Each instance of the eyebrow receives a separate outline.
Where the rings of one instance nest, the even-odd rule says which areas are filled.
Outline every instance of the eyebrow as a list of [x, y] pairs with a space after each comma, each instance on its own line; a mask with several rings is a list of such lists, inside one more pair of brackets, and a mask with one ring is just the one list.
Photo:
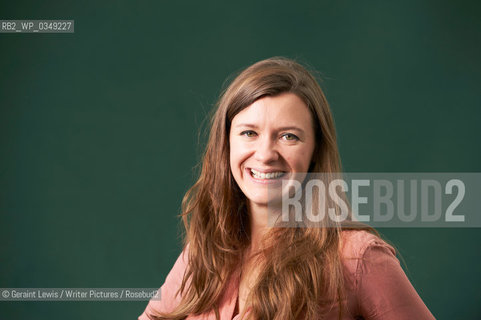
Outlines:
[[[304, 129], [303, 131], [301, 128], [294, 126], [285, 126], [287, 127], [283, 127], [277, 128], [277, 130], [282, 131], [290, 130], [294, 130], [304, 133]], [[258, 126], [254, 124], [244, 123], [240, 123], [235, 126], [235, 128], [244, 127], [258, 129]]]

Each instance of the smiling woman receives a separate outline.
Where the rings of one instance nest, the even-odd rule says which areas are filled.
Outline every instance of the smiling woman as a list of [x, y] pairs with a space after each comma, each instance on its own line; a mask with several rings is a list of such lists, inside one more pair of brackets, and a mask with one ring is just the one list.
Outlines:
[[393, 247], [382, 240], [374, 229], [356, 222], [326, 223], [310, 228], [269, 227], [267, 214], [269, 201], [268, 188], [301, 172], [321, 172], [333, 177], [341, 171], [334, 124], [328, 103], [316, 80], [307, 69], [293, 60], [277, 57], [258, 62], [241, 72], [221, 95], [212, 121], [208, 143], [202, 162], [202, 171], [197, 181], [184, 198], [182, 215], [186, 231], [183, 250], [161, 288], [161, 300], [151, 300], [139, 319], [363, 319], [434, 319], [401, 268]]
[[315, 146], [315, 137], [312, 117], [306, 104], [296, 95], [292, 93], [283, 93], [275, 97], [266, 96], [256, 101], [251, 105], [237, 114], [232, 121], [229, 140], [230, 146], [230, 164], [232, 175], [240, 188], [249, 201], [250, 212], [255, 212], [263, 207], [267, 206], [268, 189], [265, 184], [272, 184], [276, 179], [285, 178], [290, 174], [308, 171], [311, 161]]

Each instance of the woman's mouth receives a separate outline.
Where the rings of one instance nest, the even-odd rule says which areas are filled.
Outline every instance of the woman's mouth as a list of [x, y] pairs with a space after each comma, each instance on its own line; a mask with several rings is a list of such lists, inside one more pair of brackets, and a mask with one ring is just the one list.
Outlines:
[[276, 171], [264, 173], [251, 168], [252, 169], [249, 169], [251, 176], [256, 179], [268, 180], [272, 180], [277, 179], [285, 175], [287, 173], [283, 171]]

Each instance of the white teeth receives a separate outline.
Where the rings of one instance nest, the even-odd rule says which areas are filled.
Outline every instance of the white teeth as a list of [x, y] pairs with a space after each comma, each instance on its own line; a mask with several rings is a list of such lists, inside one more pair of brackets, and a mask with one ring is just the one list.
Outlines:
[[275, 179], [280, 177], [284, 175], [286, 173], [281, 171], [277, 172], [264, 173], [257, 171], [253, 169], [250, 169], [253, 176], [258, 179]]

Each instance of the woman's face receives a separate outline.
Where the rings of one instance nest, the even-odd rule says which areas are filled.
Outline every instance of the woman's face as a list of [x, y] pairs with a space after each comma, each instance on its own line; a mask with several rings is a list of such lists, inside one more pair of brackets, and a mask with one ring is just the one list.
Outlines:
[[232, 174], [238, 185], [252, 205], [266, 206], [268, 202], [268, 187], [279, 186], [282, 177], [286, 178], [300, 172], [308, 172], [315, 146], [315, 137], [311, 113], [305, 103], [296, 95], [292, 93], [284, 93], [273, 97], [269, 96], [259, 99], [236, 115], [232, 121], [229, 139], [230, 143], [230, 163]]

